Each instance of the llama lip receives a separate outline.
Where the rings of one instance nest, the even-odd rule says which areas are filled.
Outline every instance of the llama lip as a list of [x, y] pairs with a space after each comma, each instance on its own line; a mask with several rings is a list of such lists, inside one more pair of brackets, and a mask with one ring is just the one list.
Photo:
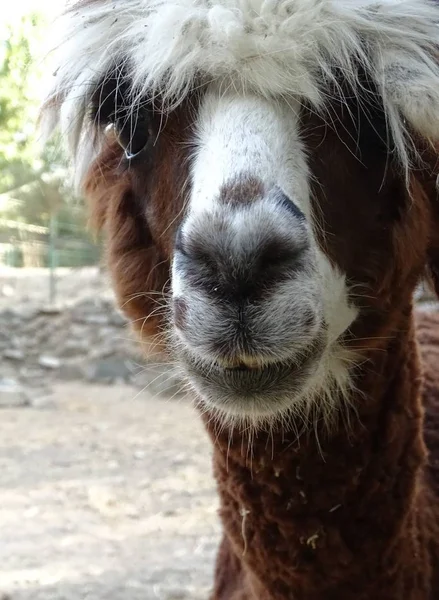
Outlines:
[[250, 394], [260, 392], [268, 386], [272, 386], [276, 384], [282, 384], [283, 380], [293, 375], [299, 374], [305, 366], [306, 361], [296, 362], [287, 361], [283, 362], [277, 362], [258, 367], [251, 367], [245, 364], [234, 367], [224, 367], [215, 362], [211, 367], [211, 376], [217, 374], [229, 385], [246, 392]]
[[255, 358], [251, 357], [239, 357], [241, 358], [227, 360], [217, 361], [214, 364], [219, 368], [223, 368], [226, 370], [234, 371], [259, 370], [265, 368], [266, 364], [263, 363]]
[[249, 374], [250, 377], [255, 377], [266, 374], [277, 372], [286, 368], [291, 368], [292, 367], [291, 363], [285, 362], [278, 362], [262, 365], [250, 365], [243, 363], [238, 364], [234, 366], [224, 366], [220, 363], [216, 362], [211, 367], [223, 372], [231, 376], [245, 374]]
[[184, 356], [180, 357], [190, 380], [198, 392], [205, 401], [233, 414], [238, 414], [272, 412], [278, 404], [283, 408], [294, 399], [295, 390], [299, 391], [310, 376], [324, 351], [324, 340], [320, 337], [299, 360], [289, 360], [262, 365], [256, 368], [244, 364], [231, 367], [227, 367], [217, 362], [201, 362], [184, 350]]

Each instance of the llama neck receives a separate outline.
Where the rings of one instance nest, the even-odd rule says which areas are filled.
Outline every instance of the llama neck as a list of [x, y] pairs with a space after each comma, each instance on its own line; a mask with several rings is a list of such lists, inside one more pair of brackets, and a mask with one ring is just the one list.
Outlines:
[[[246, 435], [228, 431], [218, 432], [206, 425], [214, 441], [214, 470], [218, 485], [225, 536], [218, 563], [215, 600], [287, 600], [341, 600], [365, 598], [374, 600], [427, 599], [430, 594], [411, 596], [406, 590], [418, 589], [425, 572], [419, 573], [413, 567], [413, 555], [428, 551], [419, 531], [420, 505], [425, 502], [422, 468], [425, 453], [422, 437], [422, 412], [419, 395], [419, 365], [412, 326], [387, 352], [382, 352], [370, 362], [374, 366], [358, 381], [361, 392], [356, 399], [358, 416], [352, 415], [352, 426], [349, 432], [342, 425], [336, 433], [317, 442], [314, 434], [304, 435], [299, 439], [291, 432], [272, 432], [254, 437], [250, 453]], [[224, 564], [228, 564], [227, 572], [223, 577]]]

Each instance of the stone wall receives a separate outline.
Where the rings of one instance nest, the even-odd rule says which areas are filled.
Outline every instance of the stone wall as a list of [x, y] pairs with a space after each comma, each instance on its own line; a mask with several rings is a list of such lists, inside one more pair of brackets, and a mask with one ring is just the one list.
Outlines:
[[16, 285], [17, 297], [11, 282], [0, 284], [3, 294], [0, 310], [0, 404], [27, 404], [49, 396], [51, 384], [54, 380], [79, 380], [104, 384], [129, 383], [141, 389], [147, 388], [154, 394], [169, 396], [179, 393], [181, 384], [171, 364], [147, 362], [140, 352], [141, 347], [121, 312], [115, 306], [115, 302], [105, 278], [96, 283], [100, 275], [97, 270], [90, 270], [90, 278], [79, 277], [77, 286], [69, 284], [65, 293], [60, 294], [57, 306], [48, 306], [35, 288], [47, 283], [44, 279], [29, 286], [25, 295], [23, 288], [27, 286], [22, 282]]

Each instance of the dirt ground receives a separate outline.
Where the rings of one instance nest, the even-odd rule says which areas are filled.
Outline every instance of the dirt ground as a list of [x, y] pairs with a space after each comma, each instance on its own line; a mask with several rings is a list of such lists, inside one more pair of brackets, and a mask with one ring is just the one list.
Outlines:
[[186, 401], [157, 399], [126, 386], [92, 386], [79, 383], [61, 384], [55, 386], [53, 394], [43, 406], [3, 409], [1, 413], [0, 458], [0, 597], [16, 600], [203, 600], [208, 598], [214, 559], [220, 530], [217, 517], [217, 502], [211, 474], [211, 455], [210, 446], [195, 412]]
[[[56, 380], [56, 373], [50, 374], [51, 396], [30, 405], [0, 409], [0, 600], [207, 600], [212, 579], [213, 565], [220, 531], [217, 516], [217, 500], [211, 473], [211, 449], [198, 418], [188, 401], [159, 398], [123, 384], [105, 386]], [[19, 312], [21, 321], [49, 303], [49, 273], [47, 269], [13, 269], [0, 266], [0, 310]], [[92, 298], [113, 298], [107, 275], [96, 267], [79, 269], [58, 269], [56, 275], [56, 304], [65, 307]], [[16, 364], [0, 357], [0, 378]]]

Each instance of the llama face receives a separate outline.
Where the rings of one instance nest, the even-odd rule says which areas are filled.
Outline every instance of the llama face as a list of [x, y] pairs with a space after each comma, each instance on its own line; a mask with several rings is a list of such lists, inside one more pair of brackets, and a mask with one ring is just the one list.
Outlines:
[[[426, 233], [422, 199], [412, 207], [400, 171], [390, 159], [385, 136], [385, 119], [378, 105], [360, 112], [361, 100], [352, 100], [348, 107], [334, 105], [329, 123], [293, 100], [269, 99], [253, 94], [224, 94], [213, 85], [164, 117], [159, 108], [144, 103], [134, 119], [115, 118], [115, 105], [125, 114], [123, 88], [115, 89], [110, 79], [97, 96], [113, 99], [108, 106], [97, 101], [95, 119], [114, 122], [106, 131], [103, 149], [88, 179], [86, 194], [93, 198], [109, 235], [109, 259], [121, 305], [141, 332], [144, 343], [152, 335], [153, 345], [163, 343], [185, 372], [202, 402], [225, 417], [258, 423], [282, 416], [296, 418], [319, 411], [328, 421], [348, 396], [356, 365], [361, 362], [361, 346], [386, 338], [381, 328], [390, 307], [401, 301], [415, 284], [424, 263]], [[409, 244], [414, 254], [408, 258], [401, 254], [401, 244]], [[169, 312], [164, 315], [160, 305], [160, 296], [168, 297]]]
[[348, 297], [345, 274], [331, 264], [316, 240], [306, 147], [301, 138], [300, 106], [297, 101], [268, 100], [254, 95], [224, 94], [213, 85], [202, 98], [196, 119], [187, 207], [177, 234], [172, 263], [173, 325], [178, 355], [191, 381], [205, 401], [231, 414], [250, 417], [264, 417], [297, 407], [302, 411], [314, 392], [333, 389], [334, 384], [345, 385], [348, 379], [347, 364], [338, 340], [356, 318], [357, 310]]
[[[120, 302], [139, 330], [175, 355], [204, 404], [225, 416], [257, 422], [280, 416], [304, 417], [316, 409], [328, 418], [348, 396], [356, 364], [363, 362], [362, 349], [379, 350], [380, 341], [397, 328], [397, 311], [409, 311], [411, 293], [427, 262], [437, 274], [437, 207], [425, 193], [418, 173], [412, 171], [413, 148], [424, 138], [439, 139], [438, 7], [423, 0], [342, 2], [311, 0], [196, 0], [126, 0], [122, 6], [102, 0], [80, 0], [65, 16], [55, 84], [45, 110], [51, 124], [61, 123], [76, 162], [76, 175], [92, 201], [96, 222], [107, 227], [109, 262]], [[170, 310], [164, 314], [158, 298], [167, 297]]]

